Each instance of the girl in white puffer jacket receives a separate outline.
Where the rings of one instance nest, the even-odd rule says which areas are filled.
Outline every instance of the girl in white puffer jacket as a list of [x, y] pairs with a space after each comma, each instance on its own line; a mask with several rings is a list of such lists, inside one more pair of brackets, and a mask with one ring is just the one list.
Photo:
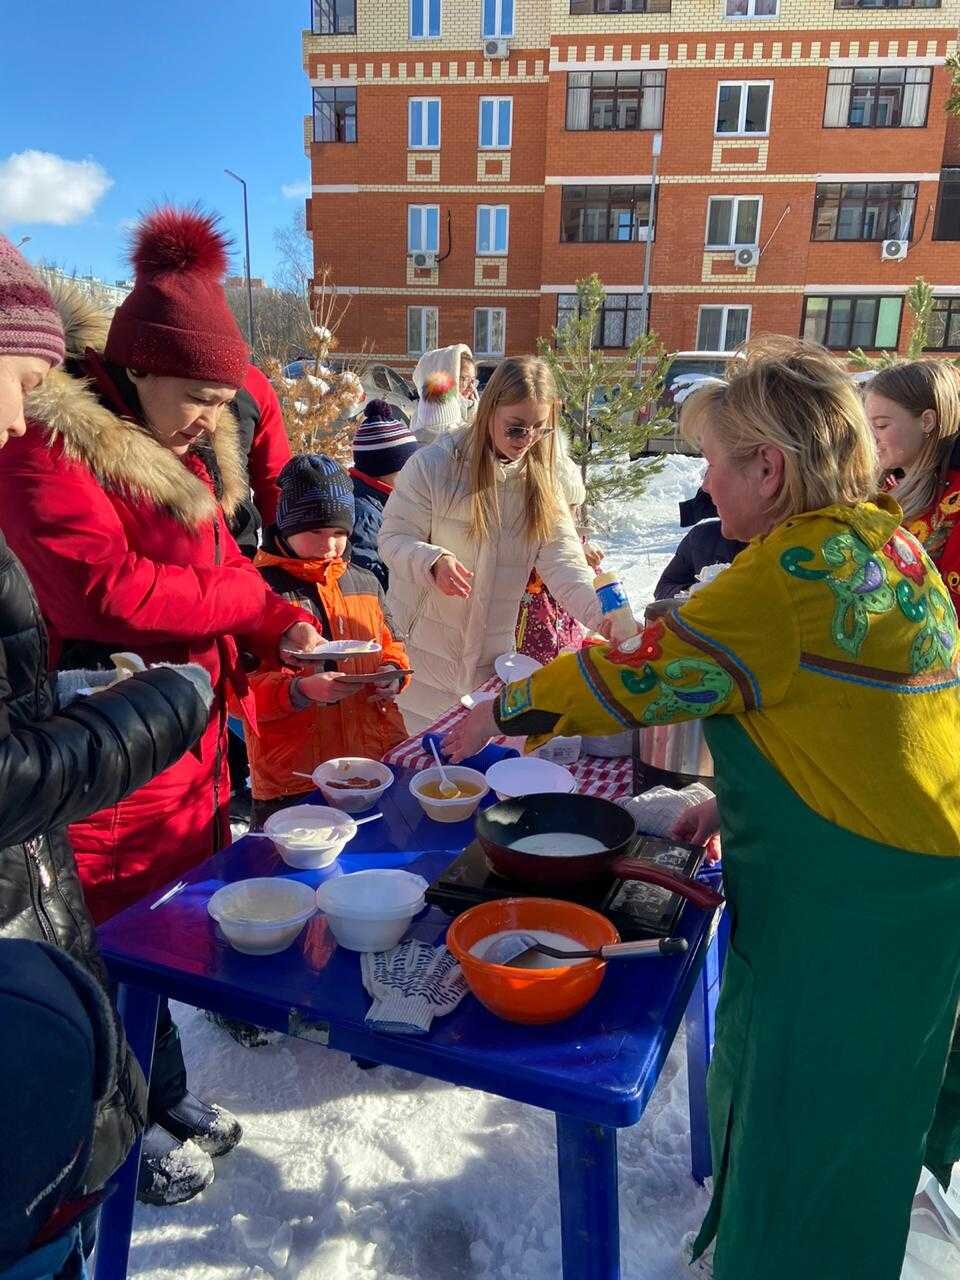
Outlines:
[[[497, 655], [512, 650], [519, 602], [534, 566], [559, 604], [593, 631], [599, 627], [601, 616], [590, 570], [571, 518], [562, 479], [570, 464], [558, 433], [558, 396], [552, 375], [544, 361], [530, 356], [503, 360], [486, 387], [473, 424], [450, 433], [413, 456], [403, 468], [385, 508], [378, 549], [390, 572], [389, 606], [400, 635], [404, 636], [414, 676], [399, 701], [409, 733], [420, 732], [465, 694], [489, 678]], [[456, 394], [452, 379], [447, 394]]]

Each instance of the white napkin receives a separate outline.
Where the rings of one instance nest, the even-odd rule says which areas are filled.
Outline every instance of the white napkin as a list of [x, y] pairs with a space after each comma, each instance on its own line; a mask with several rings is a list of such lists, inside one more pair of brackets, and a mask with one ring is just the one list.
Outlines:
[[713, 794], [703, 783], [694, 783], [679, 791], [663, 786], [657, 786], [637, 796], [620, 801], [622, 805], [637, 818], [639, 831], [652, 836], [667, 837], [677, 820], [687, 809], [712, 798]]

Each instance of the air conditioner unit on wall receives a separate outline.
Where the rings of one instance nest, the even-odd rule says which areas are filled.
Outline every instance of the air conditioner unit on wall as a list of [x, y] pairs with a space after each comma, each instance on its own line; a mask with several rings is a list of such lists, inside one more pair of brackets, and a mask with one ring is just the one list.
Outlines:
[[909, 244], [906, 240], [892, 239], [882, 241], [881, 255], [881, 259], [887, 261], [900, 261], [906, 259], [909, 249]]
[[483, 42], [482, 47], [485, 58], [492, 59], [506, 59], [509, 55], [510, 47], [510, 43], [507, 39], [499, 38], [486, 38]]
[[437, 254], [432, 252], [416, 252], [411, 255], [413, 267], [420, 269], [434, 269], [437, 265]]
[[742, 268], [750, 268], [758, 265], [760, 258], [760, 250], [756, 247], [743, 247], [736, 250], [735, 255], [735, 262], [737, 267]]

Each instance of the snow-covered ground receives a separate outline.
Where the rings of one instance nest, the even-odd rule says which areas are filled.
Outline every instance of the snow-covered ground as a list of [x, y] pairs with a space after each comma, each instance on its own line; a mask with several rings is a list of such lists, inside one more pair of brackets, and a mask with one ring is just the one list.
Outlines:
[[[176, 1006], [193, 1090], [232, 1109], [244, 1123], [245, 1137], [237, 1151], [217, 1162], [217, 1179], [207, 1193], [173, 1210], [137, 1206], [130, 1275], [158, 1280], [560, 1280], [560, 1254], [554, 1134], [550, 1113], [389, 1068], [361, 1071], [344, 1055], [296, 1039], [253, 1050], [242, 1048], [196, 1010]], [[682, 1041], [675, 1045], [641, 1124], [620, 1134], [621, 1242], [624, 1280], [683, 1280], [691, 1274], [680, 1257], [680, 1240], [701, 1221], [709, 1197], [690, 1179], [685, 1065]], [[635, 608], [642, 608], [679, 538], [676, 502], [693, 494], [703, 470], [702, 461], [671, 457], [644, 497], [629, 507], [603, 512], [608, 566], [619, 571]], [[950, 1271], [913, 1270], [909, 1280], [945, 1280]]]

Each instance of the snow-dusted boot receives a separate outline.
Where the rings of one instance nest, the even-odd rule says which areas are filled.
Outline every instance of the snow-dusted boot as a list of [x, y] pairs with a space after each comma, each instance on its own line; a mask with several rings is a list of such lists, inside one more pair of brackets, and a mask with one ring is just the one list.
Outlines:
[[175, 1205], [192, 1199], [213, 1182], [215, 1173], [211, 1158], [193, 1142], [182, 1143], [157, 1123], [149, 1125], [143, 1139], [137, 1189], [137, 1199], [143, 1203], [155, 1205]]
[[242, 1126], [235, 1116], [215, 1104], [206, 1103], [188, 1092], [176, 1105], [158, 1114], [157, 1120], [169, 1133], [182, 1142], [192, 1142], [210, 1157], [217, 1157], [226, 1154], [238, 1144], [242, 1136]]
[[227, 1032], [237, 1043], [246, 1048], [261, 1047], [276, 1043], [285, 1038], [283, 1032], [265, 1029], [247, 1022], [227, 1017], [220, 1014], [208, 1011], [206, 1015], [210, 1021]]

